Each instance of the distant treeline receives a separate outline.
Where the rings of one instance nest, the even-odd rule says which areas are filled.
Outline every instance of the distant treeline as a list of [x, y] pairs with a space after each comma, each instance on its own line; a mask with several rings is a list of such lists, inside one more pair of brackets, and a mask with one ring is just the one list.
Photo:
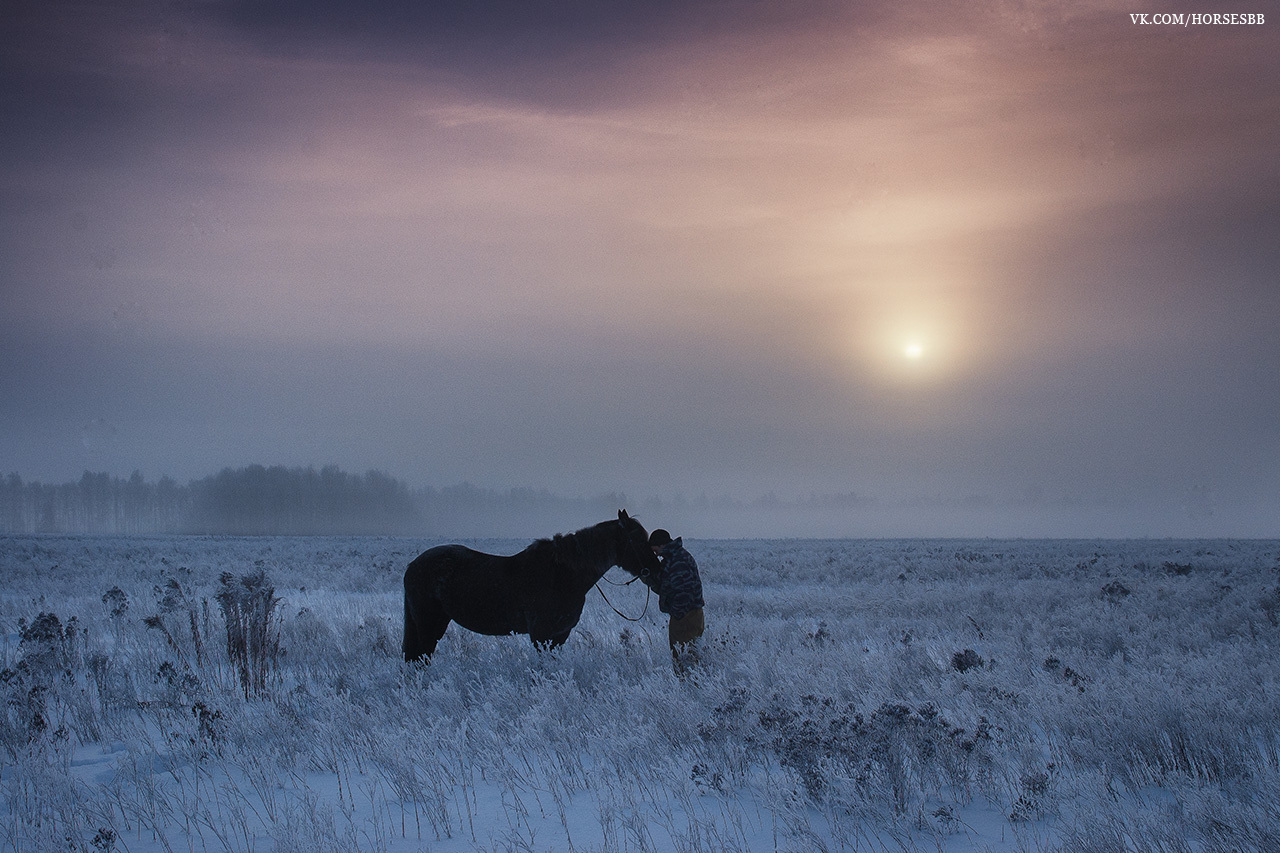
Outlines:
[[312, 468], [253, 465], [231, 469], [183, 485], [167, 477], [151, 483], [137, 472], [127, 479], [86, 471], [78, 482], [53, 485], [24, 481], [17, 473], [0, 480], [0, 532], [11, 534], [53, 533], [70, 534], [384, 535], [491, 537], [541, 535], [576, 529], [626, 507], [626, 496], [606, 495], [591, 499], [563, 498], [542, 490], [518, 489], [500, 492], [465, 484], [438, 489], [410, 489], [405, 483], [375, 470], [357, 476], [334, 467]]
[[0, 525], [6, 533], [130, 534], [169, 533], [236, 534], [399, 533], [412, 531], [420, 519], [419, 510], [406, 485], [377, 471], [355, 476], [332, 466], [321, 469], [253, 466], [231, 469], [182, 485], [167, 477], [148, 483], [138, 471], [127, 479], [86, 471], [78, 482], [54, 485], [23, 481], [17, 474], [9, 474], [0, 488]]
[[168, 477], [149, 482], [138, 471], [128, 478], [86, 471], [78, 481], [56, 485], [25, 481], [16, 473], [0, 479], [0, 534], [393, 535], [432, 537], [531, 539], [576, 530], [628, 510], [651, 528], [662, 527], [691, 536], [755, 537], [773, 535], [827, 536], [866, 533], [859, 520], [871, 519], [886, 508], [873, 499], [849, 493], [786, 499], [770, 493], [746, 502], [726, 496], [628, 498], [626, 494], [606, 493], [591, 497], [566, 497], [541, 489], [520, 488], [498, 491], [465, 483], [441, 488], [410, 488], [404, 482], [375, 470], [358, 476], [332, 466], [322, 468], [249, 465], [182, 484]]

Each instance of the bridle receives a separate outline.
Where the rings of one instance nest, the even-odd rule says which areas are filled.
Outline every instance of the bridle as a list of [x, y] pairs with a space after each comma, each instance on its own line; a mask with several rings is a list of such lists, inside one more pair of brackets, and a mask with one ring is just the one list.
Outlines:
[[[600, 579], [614, 586], [627, 586], [650, 575], [650, 570], [644, 567], [644, 561], [638, 555], [635, 543], [633, 538], [623, 525], [619, 522], [621, 530], [626, 540], [625, 548], [629, 556], [635, 558], [642, 568], [641, 574], [633, 576], [630, 580], [620, 583], [611, 581], [606, 577], [602, 575]], [[611, 603], [597, 581], [595, 586], [608, 606], [618, 615], [629, 621], [638, 622], [646, 615], [653, 589], [646, 584], [647, 593], [644, 608], [638, 617], [629, 617]]]

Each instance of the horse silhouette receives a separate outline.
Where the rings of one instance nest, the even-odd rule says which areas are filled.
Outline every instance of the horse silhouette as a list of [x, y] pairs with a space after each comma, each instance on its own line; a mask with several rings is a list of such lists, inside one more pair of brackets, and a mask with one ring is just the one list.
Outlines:
[[538, 540], [511, 557], [492, 555], [455, 544], [437, 546], [422, 553], [409, 564], [404, 574], [404, 621], [403, 652], [406, 662], [430, 657], [451, 621], [475, 633], [488, 635], [527, 634], [534, 643], [556, 647], [563, 643], [579, 621], [587, 593], [611, 567], [619, 566], [637, 577], [659, 569], [659, 562], [648, 545], [646, 529], [622, 509], [617, 518], [571, 533]]

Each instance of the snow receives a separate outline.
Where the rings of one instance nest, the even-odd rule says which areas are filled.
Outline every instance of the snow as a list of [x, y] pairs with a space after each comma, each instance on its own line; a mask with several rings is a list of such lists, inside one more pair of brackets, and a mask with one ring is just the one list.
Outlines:
[[[400, 572], [413, 556], [436, 542], [389, 538], [13, 537], [0, 539], [0, 691], [0, 850], [245, 851], [827, 851], [1280, 850], [1279, 543], [1272, 541], [685, 540], [702, 567], [709, 625], [699, 669], [682, 681], [670, 668], [663, 617], [651, 606], [637, 624], [623, 621], [594, 592], [567, 646], [541, 654], [523, 638], [486, 638], [451, 627], [428, 667], [399, 660]], [[261, 665], [263, 689], [246, 696], [217, 599], [222, 575], [245, 577], [264, 571], [277, 599], [268, 628], [278, 645]], [[626, 614], [644, 611], [644, 592], [635, 586], [606, 591]], [[522, 542], [478, 542], [489, 551], [511, 553]], [[1131, 594], [1103, 592], [1117, 581]]]

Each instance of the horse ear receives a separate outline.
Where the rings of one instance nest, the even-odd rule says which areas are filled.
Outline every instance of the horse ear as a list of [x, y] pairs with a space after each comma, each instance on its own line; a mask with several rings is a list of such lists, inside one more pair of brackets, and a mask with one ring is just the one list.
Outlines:
[[620, 521], [624, 521], [629, 519], [629, 516], [626, 510], [619, 510], [618, 517]]

